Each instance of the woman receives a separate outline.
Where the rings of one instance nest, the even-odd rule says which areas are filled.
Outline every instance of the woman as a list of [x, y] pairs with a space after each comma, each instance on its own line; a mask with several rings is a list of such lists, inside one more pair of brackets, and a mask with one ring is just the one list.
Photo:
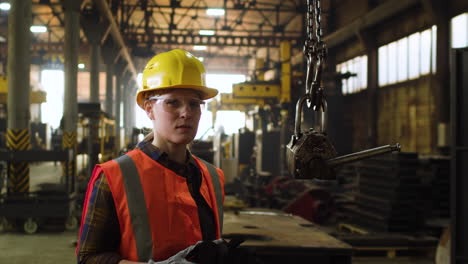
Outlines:
[[143, 73], [143, 84], [136, 96], [137, 103], [146, 113], [153, 125], [153, 130], [135, 149], [116, 159], [96, 166], [88, 186], [84, 205], [77, 251], [78, 263], [192, 263], [184, 259], [198, 241], [209, 241], [219, 239], [221, 234], [222, 220], [222, 209], [224, 176], [222, 171], [190, 154], [186, 147], [195, 137], [204, 101], [217, 95], [217, 90], [205, 87], [205, 71], [201, 62], [191, 54], [182, 50], [173, 50], [155, 56], [148, 63]]

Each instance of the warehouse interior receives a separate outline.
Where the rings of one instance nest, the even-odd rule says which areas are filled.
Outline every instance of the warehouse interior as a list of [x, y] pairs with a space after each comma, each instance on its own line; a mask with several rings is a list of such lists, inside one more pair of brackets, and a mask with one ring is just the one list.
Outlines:
[[463, 226], [468, 220], [468, 183], [465, 177], [468, 167], [468, 1], [464, 0], [59, 0], [0, 0], [0, 263], [76, 263], [75, 249], [86, 189], [95, 165], [114, 159], [132, 149], [152, 129], [147, 117], [135, 103], [135, 95], [141, 84], [142, 72], [146, 64], [154, 55], [174, 49], [185, 49], [205, 65], [207, 86], [219, 89], [219, 95], [207, 101], [195, 139], [190, 145], [190, 152], [224, 170], [225, 180], [224, 220], [223, 239], [245, 239], [241, 246], [255, 250], [258, 263], [466, 263], [468, 259], [468, 230]]

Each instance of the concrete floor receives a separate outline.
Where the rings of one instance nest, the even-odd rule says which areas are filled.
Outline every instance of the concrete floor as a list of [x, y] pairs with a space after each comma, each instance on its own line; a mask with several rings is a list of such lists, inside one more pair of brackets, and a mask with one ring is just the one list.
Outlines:
[[[27, 235], [19, 233], [8, 233], [0, 234], [0, 263], [17, 264], [68, 264], [76, 263], [75, 250], [74, 242], [76, 242], [77, 232], [71, 232], [67, 231], [62, 233], [41, 233], [33, 235]], [[380, 258], [365, 260], [366, 259], [353, 260], [353, 264], [434, 264], [434, 259], [390, 259]]]
[[8, 233], [0, 234], [0, 263], [19, 264], [53, 264], [62, 263], [60, 264], [76, 263], [75, 250], [74, 242], [76, 241], [77, 236], [77, 232], [72, 232], [68, 231], [61, 233], [40, 233], [32, 235], [28, 235], [19, 233]]

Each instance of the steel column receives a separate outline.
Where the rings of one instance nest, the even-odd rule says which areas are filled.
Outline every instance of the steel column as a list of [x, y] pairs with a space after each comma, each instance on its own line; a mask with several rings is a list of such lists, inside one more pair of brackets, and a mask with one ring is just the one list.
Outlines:
[[109, 114], [110, 116], [114, 116], [114, 110], [113, 106], [114, 96], [114, 84], [113, 77], [114, 67], [113, 63], [106, 63], [106, 93], [105, 108], [105, 112]]
[[129, 99], [131, 93], [130, 92], [131, 89], [130, 84], [130, 76], [128, 72], [124, 77], [123, 82], [123, 88], [122, 92], [123, 98], [122, 97], [123, 105], [123, 120], [124, 142], [126, 148], [131, 142], [131, 130], [129, 129], [130, 125], [130, 109], [132, 105]]
[[468, 245], [467, 241], [468, 233], [468, 227], [467, 223], [468, 219], [468, 180], [467, 176], [468, 170], [468, 103], [468, 49], [457, 49], [452, 51], [450, 64], [451, 80], [451, 91], [450, 96], [451, 102], [450, 106], [451, 126], [451, 167], [450, 171], [451, 177], [451, 188], [450, 192], [451, 196], [451, 264], [457, 264], [467, 263], [468, 257]]
[[131, 142], [133, 129], [135, 126], [135, 109], [136, 101], [135, 103], [136, 85], [133, 79], [128, 82], [127, 83], [127, 87], [124, 88], [125, 93], [124, 91], [125, 96], [124, 101], [124, 118], [125, 138], [126, 143], [137, 143], [135, 142]]
[[378, 48], [374, 45], [370, 45], [367, 55], [368, 55], [368, 64], [367, 68], [368, 76], [367, 74], [368, 90], [367, 88], [368, 96], [368, 147], [374, 147], [378, 145], [377, 139], [378, 137], [378, 81]]
[[100, 59], [101, 53], [100, 44], [99, 40], [95, 39], [94, 40], [90, 40], [91, 44], [91, 56], [90, 61], [91, 59], [90, 72], [90, 102], [95, 103], [100, 103], [99, 94], [99, 85]]
[[117, 66], [117, 68], [115, 72], [116, 80], [115, 104], [115, 124], [116, 134], [115, 132], [116, 138], [116, 150], [120, 152], [121, 146], [121, 115], [122, 93], [122, 80], [121, 71], [119, 71], [120, 66]]
[[[7, 65], [8, 83], [8, 103], [7, 108], [8, 114], [7, 137], [7, 146], [9, 150], [26, 150], [30, 148], [30, 133], [29, 129], [30, 115], [30, 69], [31, 59], [30, 55], [31, 35], [30, 28], [32, 21], [32, 0], [24, 0], [22, 1], [10, 1], [11, 7], [8, 19], [8, 61]], [[29, 166], [27, 162], [11, 162], [9, 166], [8, 181], [8, 193], [25, 193], [29, 192]]]
[[118, 59], [119, 50], [115, 46], [113, 40], [108, 37], [105, 42], [104, 47], [102, 51], [103, 59], [106, 66], [106, 89], [105, 108], [105, 112], [106, 112], [113, 117], [115, 116], [114, 108], [113, 103], [114, 105], [114, 77], [115, 73], [114, 72], [119, 70], [115, 64]]
[[[436, 131], [440, 131], [438, 128], [442, 128], [442, 134], [438, 134], [437, 139], [433, 138], [435, 142], [447, 142], [447, 134], [443, 128], [447, 128], [450, 121], [450, 96], [447, 91], [447, 87], [450, 82], [450, 66], [449, 62], [450, 54], [450, 19], [448, 15], [444, 15], [446, 12], [439, 11], [443, 14], [440, 14], [437, 23], [436, 63], [436, 70], [434, 87], [435, 99], [435, 114], [437, 129]], [[444, 146], [438, 146], [440, 152], [444, 152], [444, 148], [448, 149]], [[443, 3], [437, 8], [440, 10], [444, 10]]]
[[[77, 95], [78, 54], [77, 51], [80, 47], [80, 43], [79, 34], [80, 30], [79, 15], [81, 0], [64, 0], [63, 5], [65, 12], [65, 29], [64, 52], [64, 64], [65, 84], [64, 97], [63, 130], [62, 147], [67, 150], [73, 151], [72, 159], [68, 161], [68, 166], [63, 166], [69, 170], [64, 173], [71, 177], [76, 177], [76, 155], [75, 151], [77, 143], [77, 124], [78, 118]], [[74, 190], [78, 186], [69, 186]]]

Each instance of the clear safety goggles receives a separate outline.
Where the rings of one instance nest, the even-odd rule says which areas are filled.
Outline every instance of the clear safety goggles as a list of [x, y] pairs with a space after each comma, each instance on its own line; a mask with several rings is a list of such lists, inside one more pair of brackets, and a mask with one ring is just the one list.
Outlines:
[[184, 96], [170, 95], [154, 95], [146, 99], [149, 100], [156, 100], [156, 104], [161, 104], [165, 112], [174, 113], [178, 113], [185, 109], [197, 113], [201, 113], [201, 111], [205, 109], [205, 101], [195, 97]]

